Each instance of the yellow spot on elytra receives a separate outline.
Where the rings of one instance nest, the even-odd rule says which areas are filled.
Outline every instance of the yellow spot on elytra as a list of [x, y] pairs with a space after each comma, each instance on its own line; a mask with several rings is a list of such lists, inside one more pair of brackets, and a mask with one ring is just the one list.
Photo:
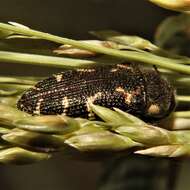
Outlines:
[[33, 88], [31, 89], [38, 90], [39, 92], [40, 88], [38, 88], [34, 86], [35, 87], [31, 87]]
[[62, 78], [63, 78], [63, 74], [57, 74], [53, 76], [55, 77], [57, 82], [61, 82]]
[[117, 87], [115, 90], [118, 92], [122, 92], [125, 93], [125, 90], [121, 87]]
[[82, 72], [93, 72], [97, 70], [93, 69], [77, 69], [77, 71]]
[[126, 91], [121, 87], [117, 87], [116, 90], [118, 92], [123, 93], [123, 94], [125, 98], [125, 103], [130, 104], [131, 103], [133, 98], [133, 94], [130, 93]]
[[111, 72], [115, 72], [119, 69], [116, 68], [113, 68], [109, 71]]
[[133, 96], [133, 95], [129, 93], [125, 93], [125, 103], [130, 104], [132, 102]]
[[148, 108], [148, 113], [152, 115], [155, 115], [160, 113], [160, 108], [157, 104], [153, 104], [149, 106], [151, 107]]
[[130, 67], [126, 64], [117, 64], [117, 67], [127, 69], [125, 68], [129, 68]]
[[43, 100], [43, 98], [39, 99], [36, 105], [36, 108], [34, 112], [33, 113], [37, 115], [40, 115], [40, 110], [41, 104]]
[[65, 96], [62, 101], [62, 104], [64, 108], [64, 111], [66, 111], [65, 108], [66, 110], [69, 106], [69, 99]]
[[102, 93], [100, 92], [97, 93], [93, 96], [88, 97], [87, 100], [86, 104], [87, 108], [88, 113], [89, 112], [88, 116], [91, 117], [95, 116], [94, 115], [94, 114], [90, 108], [90, 104], [93, 104], [95, 100], [99, 97], [101, 97]]

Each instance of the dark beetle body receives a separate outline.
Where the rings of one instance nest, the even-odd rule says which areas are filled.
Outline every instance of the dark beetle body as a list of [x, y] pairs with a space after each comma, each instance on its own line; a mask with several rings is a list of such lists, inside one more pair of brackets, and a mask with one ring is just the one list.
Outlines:
[[128, 63], [126, 64], [119, 64], [115, 66], [96, 67], [89, 69], [85, 69], [69, 70], [52, 76], [36, 84], [35, 87], [30, 89], [23, 94], [17, 105], [19, 109], [33, 115], [50, 115], [63, 114], [74, 117], [88, 117], [91, 113], [88, 105], [91, 103], [111, 108], [115, 107], [140, 117], [145, 118], [165, 118], [173, 110], [175, 105], [174, 92], [166, 80], [162, 79], [156, 70], [145, 70], [136, 64]]

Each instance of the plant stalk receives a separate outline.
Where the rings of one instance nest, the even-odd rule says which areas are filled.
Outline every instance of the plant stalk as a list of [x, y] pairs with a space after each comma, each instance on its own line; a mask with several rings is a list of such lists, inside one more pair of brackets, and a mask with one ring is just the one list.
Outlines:
[[114, 49], [103, 47], [96, 45], [89, 44], [82, 42], [66, 38], [64, 38], [50, 34], [30, 29], [21, 27], [18, 27], [7, 24], [0, 23], [0, 29], [2, 30], [6, 30], [14, 32], [20, 34], [28, 36], [32, 36], [39, 37], [39, 38], [51, 41], [62, 44], [67, 44], [72, 45], [81, 49], [84, 49], [96, 52], [101, 53], [119, 58], [122, 58], [131, 61], [143, 62], [148, 64], [155, 65], [168, 69], [175, 71], [181, 72], [186, 74], [190, 74], [190, 69], [188, 66], [181, 64], [177, 64], [182, 62], [176, 60], [158, 56], [150, 53], [146, 53], [146, 54], [139, 52], [127, 51], [122, 51]]

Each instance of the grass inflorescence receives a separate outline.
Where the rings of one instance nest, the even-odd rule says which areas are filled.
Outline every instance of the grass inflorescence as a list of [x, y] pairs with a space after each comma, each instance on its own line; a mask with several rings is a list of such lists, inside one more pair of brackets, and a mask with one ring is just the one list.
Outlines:
[[[91, 110], [103, 120], [101, 121], [92, 121], [80, 118], [70, 118], [62, 115], [46, 116], [32, 116], [26, 113], [19, 111], [16, 107], [16, 103], [21, 94], [42, 78], [38, 77], [31, 77], [27, 76], [23, 77], [0, 77], [0, 159], [0, 163], [23, 164], [30, 163], [50, 158], [56, 152], [62, 152], [66, 155], [72, 156], [73, 152], [85, 153], [100, 152], [132, 152], [136, 154], [170, 157], [184, 157], [190, 155], [190, 112], [183, 109], [185, 103], [187, 105], [190, 101], [189, 89], [190, 61], [189, 57], [173, 54], [157, 46], [145, 39], [135, 36], [129, 36], [113, 31], [106, 31], [90, 32], [105, 41], [93, 42], [87, 42], [74, 40], [60, 37], [46, 33], [37, 31], [16, 23], [4, 24], [0, 22], [0, 39], [6, 39], [6, 44], [13, 38], [26, 38], [37, 40], [41, 39], [55, 43], [55, 49], [47, 54], [40, 55], [36, 54], [19, 52], [19, 49], [15, 52], [4, 50], [0, 52], [0, 61], [9, 64], [13, 63], [20, 64], [29, 64], [53, 67], [64, 68], [89, 67], [93, 65], [112, 64], [121, 63], [127, 61], [135, 61], [147, 66], [156, 65], [160, 73], [170, 81], [178, 93], [176, 97], [178, 104], [176, 110], [170, 117], [168, 121], [156, 126], [145, 122], [134, 116], [117, 109], [113, 110], [103, 107], [95, 105], [90, 105]], [[65, 44], [67, 46], [56, 47]], [[69, 57], [64, 57], [69, 53]], [[57, 56], [56, 52], [60, 53]]]

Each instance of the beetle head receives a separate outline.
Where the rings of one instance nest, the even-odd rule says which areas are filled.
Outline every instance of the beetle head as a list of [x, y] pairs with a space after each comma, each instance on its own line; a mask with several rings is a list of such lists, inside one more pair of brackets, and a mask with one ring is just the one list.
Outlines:
[[160, 119], [165, 117], [167, 116], [174, 110], [175, 106], [175, 94], [174, 90], [170, 85], [167, 80], [166, 80], [162, 78], [161, 77], [157, 70], [152, 70], [150, 71], [146, 71], [145, 74], [146, 79], [147, 99], [147, 103], [146, 116], [148, 117]]

